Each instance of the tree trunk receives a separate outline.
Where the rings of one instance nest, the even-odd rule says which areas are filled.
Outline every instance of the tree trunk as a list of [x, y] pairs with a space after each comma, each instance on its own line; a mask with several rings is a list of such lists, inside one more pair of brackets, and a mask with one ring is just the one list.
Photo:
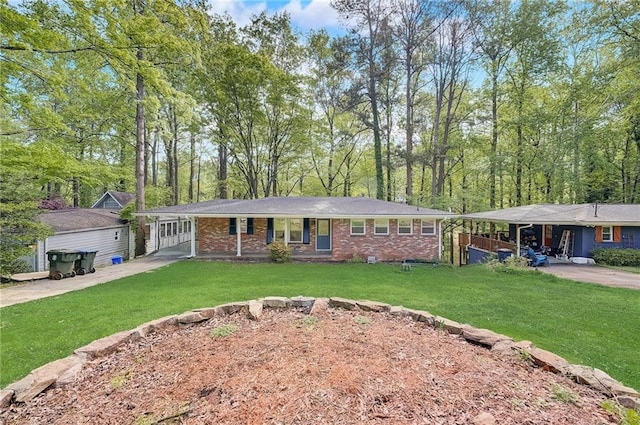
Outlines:
[[[136, 211], [145, 211], [145, 164], [144, 160], [145, 150], [145, 118], [144, 111], [145, 85], [144, 76], [137, 72], [136, 81]], [[138, 217], [137, 222], [135, 250], [135, 256], [145, 255], [145, 221], [144, 217]], [[138, 63], [143, 60], [143, 51], [138, 47], [137, 56]]]
[[195, 168], [195, 153], [196, 141], [195, 132], [192, 131], [190, 135], [190, 149], [189, 174], [188, 197], [190, 203], [194, 202], [194, 190]]

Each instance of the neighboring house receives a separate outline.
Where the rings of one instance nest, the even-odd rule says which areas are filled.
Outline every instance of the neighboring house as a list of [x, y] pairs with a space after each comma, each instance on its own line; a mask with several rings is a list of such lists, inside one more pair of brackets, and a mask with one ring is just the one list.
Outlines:
[[110, 209], [119, 210], [123, 208], [130, 202], [135, 199], [135, 194], [126, 192], [107, 191], [93, 204], [91, 208], [96, 209]]
[[[146, 244], [145, 251], [147, 253], [155, 252], [161, 249], [173, 247], [190, 241], [190, 224], [182, 218], [171, 219], [156, 221], [152, 221], [146, 224], [145, 235]], [[122, 209], [130, 202], [135, 200], [135, 194], [126, 192], [107, 191], [95, 202], [91, 208], [98, 209]]]
[[[466, 220], [494, 223], [508, 224], [508, 231], [505, 235], [506, 243], [512, 243], [517, 253], [524, 245], [529, 245], [536, 249], [545, 246], [550, 248], [552, 254], [562, 258], [581, 257], [592, 257], [594, 248], [631, 248], [640, 249], [640, 204], [582, 204], [572, 205], [550, 204], [535, 204], [500, 210], [468, 214], [461, 217]], [[471, 235], [470, 241], [468, 235], [461, 235], [461, 245], [483, 246], [486, 251], [495, 251], [495, 247], [506, 248], [505, 241], [497, 238], [491, 240], [488, 235]]]
[[94, 263], [95, 267], [112, 263], [112, 256], [119, 255], [128, 260], [134, 243], [129, 231], [129, 222], [119, 219], [119, 211], [103, 209], [65, 209], [44, 212], [37, 217], [39, 221], [52, 227], [56, 234], [43, 241], [38, 241], [36, 245], [36, 252], [33, 262], [33, 271], [40, 271], [48, 270], [49, 266], [47, 251], [64, 249], [73, 250], [98, 250]]
[[397, 261], [405, 259], [436, 259], [442, 256], [442, 220], [453, 217], [453, 214], [442, 211], [361, 197], [268, 197], [254, 200], [217, 200], [148, 210], [134, 214], [162, 220], [177, 219], [188, 220], [191, 231], [191, 256], [267, 256], [270, 242], [281, 240], [293, 249], [293, 257], [333, 261], [342, 261], [358, 258], [379, 261]]

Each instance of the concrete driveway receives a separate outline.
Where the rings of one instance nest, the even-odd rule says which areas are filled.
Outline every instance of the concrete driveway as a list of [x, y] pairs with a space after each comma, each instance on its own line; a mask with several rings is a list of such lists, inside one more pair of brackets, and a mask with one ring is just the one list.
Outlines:
[[582, 265], [570, 263], [553, 263], [548, 267], [538, 267], [537, 270], [564, 278], [583, 282], [594, 283], [614, 287], [618, 287], [632, 289], [640, 289], [640, 274], [638, 274], [610, 269], [593, 265]]
[[0, 308], [16, 304], [32, 301], [37, 299], [59, 295], [68, 292], [78, 290], [124, 277], [153, 270], [179, 260], [183, 253], [178, 253], [174, 255], [157, 255], [144, 257], [125, 262], [123, 264], [106, 266], [97, 269], [95, 273], [58, 280], [43, 279], [7, 287], [0, 289]]

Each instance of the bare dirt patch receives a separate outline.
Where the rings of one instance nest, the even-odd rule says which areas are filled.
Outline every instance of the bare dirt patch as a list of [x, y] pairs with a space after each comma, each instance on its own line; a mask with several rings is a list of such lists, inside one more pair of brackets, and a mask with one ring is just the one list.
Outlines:
[[516, 354], [500, 355], [408, 318], [393, 317], [380, 313], [354, 312], [330, 309], [313, 316], [294, 311], [266, 310], [258, 323], [238, 314], [179, 328], [169, 328], [123, 346], [117, 353], [87, 364], [76, 383], [47, 391], [28, 403], [13, 405], [0, 416], [6, 424], [156, 424], [160, 423], [219, 424], [464, 424], [484, 423], [515, 424], [590, 424], [616, 423], [601, 406], [605, 396], [562, 377], [534, 368]]

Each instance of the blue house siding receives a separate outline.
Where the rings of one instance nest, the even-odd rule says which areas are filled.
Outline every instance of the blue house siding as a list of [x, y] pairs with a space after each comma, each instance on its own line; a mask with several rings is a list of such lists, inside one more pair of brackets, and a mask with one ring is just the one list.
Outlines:
[[593, 248], [631, 248], [640, 249], [640, 227], [623, 226], [621, 229], [621, 242], [603, 242], [595, 243], [595, 231], [593, 228], [593, 238], [594, 242], [590, 253], [592, 256]]

